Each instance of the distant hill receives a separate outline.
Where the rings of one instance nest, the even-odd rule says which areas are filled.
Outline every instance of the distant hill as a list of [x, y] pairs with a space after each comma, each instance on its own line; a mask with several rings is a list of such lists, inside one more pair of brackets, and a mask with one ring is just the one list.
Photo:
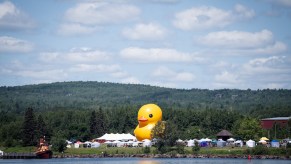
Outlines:
[[274, 90], [269, 89], [259, 90], [248, 90], [226, 89], [215, 90], [199, 89], [175, 89], [151, 86], [147, 85], [127, 84], [120, 84], [104, 82], [56, 82], [58, 83], [31, 85], [8, 87], [0, 87], [0, 111], [5, 111], [23, 113], [24, 109], [28, 107], [32, 107], [37, 111], [61, 109], [97, 109], [101, 107], [104, 109], [113, 109], [119, 106], [136, 106], [148, 103], [157, 103], [163, 108], [198, 110], [211, 109], [219, 109], [234, 110], [251, 113], [256, 113], [256, 111], [268, 110], [274, 112], [280, 112], [275, 115], [286, 115], [290, 113], [283, 113], [280, 111], [290, 111], [291, 105], [291, 90], [284, 89]]

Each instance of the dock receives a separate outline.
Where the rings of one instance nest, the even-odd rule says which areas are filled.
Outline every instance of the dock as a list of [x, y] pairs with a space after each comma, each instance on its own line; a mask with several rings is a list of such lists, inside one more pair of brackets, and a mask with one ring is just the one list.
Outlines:
[[0, 156], [0, 158], [5, 159], [33, 159], [37, 158], [37, 157], [35, 153], [3, 153], [3, 156]]

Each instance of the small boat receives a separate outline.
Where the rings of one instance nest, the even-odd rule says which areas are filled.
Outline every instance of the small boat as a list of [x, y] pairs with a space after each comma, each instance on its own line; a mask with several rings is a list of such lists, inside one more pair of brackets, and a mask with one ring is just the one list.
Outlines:
[[36, 157], [36, 158], [43, 159], [47, 159], [52, 158], [52, 154], [53, 154], [51, 150], [50, 151], [49, 146], [45, 140], [45, 137], [41, 138], [40, 138], [39, 144], [36, 153], [35, 151]]

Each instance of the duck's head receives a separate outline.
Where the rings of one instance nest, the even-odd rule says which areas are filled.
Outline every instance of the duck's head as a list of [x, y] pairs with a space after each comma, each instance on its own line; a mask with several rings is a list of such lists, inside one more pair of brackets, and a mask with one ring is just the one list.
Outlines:
[[154, 104], [145, 104], [147, 105], [143, 105], [139, 110], [138, 115], [138, 119], [139, 125], [144, 126], [151, 123], [156, 123], [162, 119], [162, 111], [159, 106], [158, 106]]

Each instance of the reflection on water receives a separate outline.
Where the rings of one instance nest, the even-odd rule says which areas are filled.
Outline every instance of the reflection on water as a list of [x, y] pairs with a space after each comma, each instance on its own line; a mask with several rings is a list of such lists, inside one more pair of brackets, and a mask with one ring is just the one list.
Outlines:
[[134, 164], [234, 164], [232, 163], [241, 164], [290, 164], [291, 160], [258, 160], [236, 159], [225, 159], [215, 158], [207, 159], [185, 158], [164, 158], [160, 159], [156, 158], [150, 159], [152, 158], [69, 158], [65, 159], [50, 159], [46, 160], [36, 159], [28, 160], [18, 159], [1, 160], [0, 158], [0, 164], [21, 164], [75, 164], [129, 164], [127, 163]]
[[160, 164], [162, 163], [156, 160], [148, 159], [144, 159], [146, 160], [142, 160], [138, 161], [138, 164]]

